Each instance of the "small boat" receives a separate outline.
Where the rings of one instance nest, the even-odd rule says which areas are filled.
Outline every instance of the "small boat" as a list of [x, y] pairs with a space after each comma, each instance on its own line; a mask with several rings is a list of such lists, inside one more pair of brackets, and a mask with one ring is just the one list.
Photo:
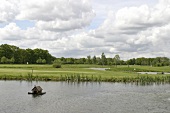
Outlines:
[[34, 89], [33, 87], [32, 92], [28, 92], [28, 94], [41, 95], [46, 94], [46, 92], [42, 92], [43, 89], [39, 86], [34, 86]]

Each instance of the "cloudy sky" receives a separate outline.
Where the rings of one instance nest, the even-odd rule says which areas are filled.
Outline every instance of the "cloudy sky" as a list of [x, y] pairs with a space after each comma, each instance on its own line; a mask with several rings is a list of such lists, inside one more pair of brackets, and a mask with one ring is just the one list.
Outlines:
[[88, 55], [94, 56], [92, 55], [100, 56], [103, 51], [107, 57], [113, 57], [118, 53], [122, 59], [126, 59], [140, 57], [153, 57], [162, 56], [170, 57], [170, 0], [0, 0], [0, 44], [11, 44], [17, 46], [21, 48], [32, 48], [30, 49], [38, 48], [47, 49], [53, 55], [57, 57], [85, 57]]

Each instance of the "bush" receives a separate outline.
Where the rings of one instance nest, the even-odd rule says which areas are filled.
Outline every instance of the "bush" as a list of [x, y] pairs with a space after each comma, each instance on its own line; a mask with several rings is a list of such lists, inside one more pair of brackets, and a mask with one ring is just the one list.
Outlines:
[[61, 64], [53, 64], [53, 67], [56, 68], [61, 68]]

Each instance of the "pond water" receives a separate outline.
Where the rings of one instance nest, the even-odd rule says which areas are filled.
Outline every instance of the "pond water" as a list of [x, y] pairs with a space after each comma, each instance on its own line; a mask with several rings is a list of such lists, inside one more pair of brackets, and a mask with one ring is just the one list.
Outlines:
[[111, 69], [109, 68], [88, 68], [94, 70], [106, 71], [106, 69]]
[[[159, 85], [155, 85], [143, 86], [131, 84], [113, 83], [94, 83], [86, 82], [88, 83], [83, 82], [79, 83], [57, 82], [42, 82], [10, 81], [0, 81], [0, 113], [170, 113], [170, 84]], [[28, 95], [27, 93], [35, 86], [33, 85], [39, 85], [47, 92], [45, 95], [39, 96]]]
[[136, 73], [143, 74], [170, 74], [170, 73], [166, 72], [138, 72]]

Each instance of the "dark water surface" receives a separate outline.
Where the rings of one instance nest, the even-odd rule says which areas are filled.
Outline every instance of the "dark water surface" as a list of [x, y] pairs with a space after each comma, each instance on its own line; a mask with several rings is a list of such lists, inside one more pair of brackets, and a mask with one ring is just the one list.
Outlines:
[[[23, 82], [17, 81], [0, 81], [0, 113], [170, 113], [170, 84], [160, 85], [139, 86], [130, 84], [112, 83], [80, 83], [54, 82], [31, 82], [21, 81]], [[26, 93], [34, 87], [34, 85], [40, 85], [47, 93], [47, 94], [40, 96], [35, 97]]]

